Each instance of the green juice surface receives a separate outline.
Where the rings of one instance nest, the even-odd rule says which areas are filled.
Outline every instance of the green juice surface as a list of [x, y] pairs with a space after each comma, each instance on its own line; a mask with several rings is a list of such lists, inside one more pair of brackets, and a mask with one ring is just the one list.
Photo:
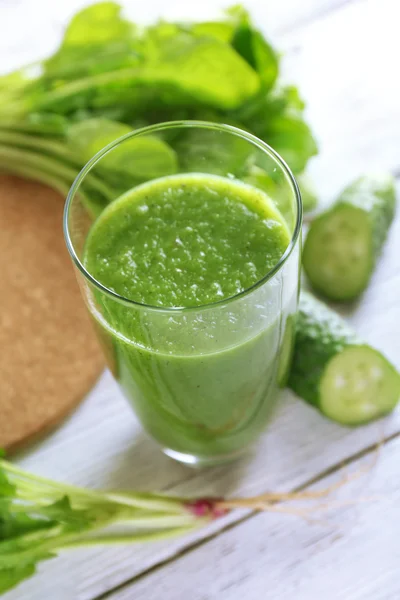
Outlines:
[[236, 183], [222, 177], [189, 174], [162, 178], [134, 189], [121, 197], [106, 209], [93, 227], [87, 243], [85, 263], [87, 268], [98, 281], [124, 297], [148, 305], [168, 307], [190, 307], [208, 304], [233, 296], [255, 284], [277, 263], [288, 245], [290, 237], [286, 226], [276, 209], [264, 193], [244, 184]]
[[[165, 448], [182, 454], [193, 455], [204, 461], [235, 455], [252, 442], [265, 427], [277, 394], [279, 365], [286, 312], [280, 309], [271, 319], [252, 318], [252, 313], [268, 313], [267, 307], [253, 309], [251, 295], [212, 307], [196, 309], [232, 297], [257, 283], [279, 260], [290, 242], [290, 235], [283, 218], [266, 195], [252, 187], [226, 178], [200, 174], [186, 174], [162, 178], [134, 188], [107, 207], [94, 223], [87, 239], [84, 256], [85, 267], [102, 284], [123, 297], [145, 306], [120, 302], [95, 290], [91, 310], [111, 368], [147, 431]], [[150, 307], [186, 307], [191, 311], [160, 311]]]

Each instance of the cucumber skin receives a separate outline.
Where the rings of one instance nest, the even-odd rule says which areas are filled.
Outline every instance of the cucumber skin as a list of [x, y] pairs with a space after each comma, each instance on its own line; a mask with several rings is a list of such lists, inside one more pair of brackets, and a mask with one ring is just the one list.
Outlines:
[[353, 345], [363, 345], [353, 331], [338, 314], [333, 311], [306, 291], [301, 290], [296, 326], [296, 334], [292, 365], [289, 377], [288, 386], [299, 396], [315, 407], [319, 407], [320, 402], [319, 391], [319, 385], [324, 372], [330, 360], [348, 346]]
[[[329, 218], [330, 214], [334, 214], [343, 207], [351, 206], [361, 210], [367, 214], [371, 229], [371, 265], [363, 286], [351, 295], [342, 296], [329, 294], [323, 287], [309, 277], [309, 270], [307, 266], [307, 262], [303, 257], [303, 265], [312, 285], [316, 290], [330, 299], [338, 301], [350, 301], [358, 297], [366, 288], [372, 275], [390, 226], [394, 218], [396, 206], [396, 195], [394, 179], [390, 174], [364, 175], [345, 188], [337, 200], [330, 209], [318, 216], [310, 226], [310, 232], [318, 226], [320, 220]], [[306, 250], [308, 234], [303, 248]]]
[[372, 253], [374, 266], [380, 254], [384, 242], [387, 236], [388, 230], [394, 218], [396, 205], [396, 195], [394, 179], [390, 174], [383, 174], [379, 175], [367, 175], [361, 177], [345, 188], [335, 205], [336, 208], [342, 205], [349, 205], [361, 209], [369, 215], [372, 234]]

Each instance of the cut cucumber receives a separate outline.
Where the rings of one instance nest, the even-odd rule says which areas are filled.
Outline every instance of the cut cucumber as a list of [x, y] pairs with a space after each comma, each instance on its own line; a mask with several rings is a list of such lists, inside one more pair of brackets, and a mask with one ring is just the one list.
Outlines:
[[315, 219], [311, 225], [304, 245], [303, 256], [303, 267], [313, 287], [328, 298], [334, 300], [352, 300], [362, 293], [367, 286], [394, 215], [396, 203], [394, 181], [391, 175], [376, 175], [362, 177], [346, 188], [332, 208]]
[[376, 350], [365, 344], [364, 346], [350, 346], [334, 357], [327, 366], [320, 382], [320, 410], [329, 418], [340, 423], [348, 425], [355, 425], [365, 423], [391, 411], [397, 402], [400, 391], [399, 386], [399, 375], [389, 362]]
[[288, 385], [298, 395], [317, 408], [330, 419], [344, 425], [356, 425], [368, 422], [390, 412], [397, 404], [400, 394], [400, 375], [392, 364], [377, 350], [361, 342], [341, 317], [309, 294], [303, 291], [301, 295], [297, 320], [294, 354]]

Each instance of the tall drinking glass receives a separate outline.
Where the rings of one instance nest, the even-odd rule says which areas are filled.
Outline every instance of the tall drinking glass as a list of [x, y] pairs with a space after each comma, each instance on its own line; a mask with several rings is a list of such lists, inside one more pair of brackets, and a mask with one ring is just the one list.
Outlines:
[[[298, 295], [302, 212], [298, 187], [288, 167], [272, 148], [252, 135], [231, 126], [212, 123], [187, 121], [163, 123], [137, 130], [115, 141], [96, 154], [83, 169], [72, 186], [65, 206], [64, 227], [67, 246], [75, 266], [82, 293], [110, 368], [145, 430], [160, 446], [165, 453], [179, 461], [194, 465], [214, 465], [238, 457], [251, 446], [265, 429], [279, 395], [279, 389], [285, 385], [292, 349]], [[227, 298], [198, 306], [176, 307], [144, 304], [126, 297], [98, 281], [85, 257], [88, 237], [93, 223], [100, 218], [106, 204], [164, 176], [187, 177], [191, 173], [196, 177], [224, 178], [227, 185], [237, 185], [259, 194], [261, 190], [278, 211], [287, 227], [289, 242], [281, 257], [259, 281]], [[150, 264], [139, 282], [142, 287], [155, 285]], [[188, 284], [183, 268], [182, 285]]]

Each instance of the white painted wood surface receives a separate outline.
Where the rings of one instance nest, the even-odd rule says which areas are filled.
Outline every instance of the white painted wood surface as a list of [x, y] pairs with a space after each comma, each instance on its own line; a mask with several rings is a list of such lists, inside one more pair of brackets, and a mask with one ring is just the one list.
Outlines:
[[[385, 504], [361, 505], [355, 510], [360, 521], [354, 531], [350, 526], [354, 512], [342, 509], [337, 517], [347, 528], [344, 536], [337, 540], [331, 530], [322, 529], [288, 517], [260, 515], [235, 526], [243, 515], [233, 515], [188, 538], [152, 546], [74, 551], [41, 566], [39, 575], [3, 597], [9, 600], [93, 600], [109, 592], [114, 600], [140, 599], [189, 600], [214, 599], [302, 598], [389, 600], [400, 597], [394, 566], [399, 557], [399, 545], [390, 535], [397, 520], [399, 442], [390, 442], [373, 478], [375, 489], [389, 496]], [[327, 202], [349, 178], [374, 168], [400, 169], [400, 97], [397, 73], [397, 5], [391, 0], [289, 0], [250, 1], [246, 3], [255, 15], [260, 27], [273, 32], [277, 45], [287, 51], [284, 63], [287, 77], [298, 82], [307, 101], [310, 120], [320, 140], [321, 152], [311, 169]], [[375, 443], [384, 428], [386, 437], [400, 433], [399, 411], [382, 423], [351, 431], [331, 424], [286, 391], [276, 418], [252, 456], [233, 466], [198, 473], [170, 461], [144, 435], [107, 372], [79, 409], [58, 431], [18, 460], [26, 467], [50, 476], [88, 486], [168, 490], [187, 493], [248, 494], [272, 489], [292, 489], [316, 478]], [[84, 2], [77, 0], [50, 3], [45, 0], [0, 0], [0, 69], [7, 69], [51, 51], [57, 43], [63, 23]], [[400, 221], [398, 217], [371, 286], [349, 317], [364, 337], [384, 351], [400, 367], [399, 293], [400, 289]], [[189, 8], [189, 2], [173, 3], [166, 12], [161, 1], [150, 0], [140, 8], [137, 2], [126, 2], [129, 13], [141, 22], [162, 14], [167, 16], [212, 15], [217, 6]], [[211, 535], [217, 536], [190, 553], [188, 548]], [[232, 529], [226, 533], [221, 530], [229, 524]]]
[[[336, 504], [344, 503], [350, 499], [361, 499], [359, 504], [335, 508], [312, 515], [322, 523], [309, 523], [296, 517], [273, 514], [264, 514], [253, 516], [241, 524], [167, 564], [153, 573], [139, 579], [133, 584], [111, 595], [109, 600], [156, 600], [163, 598], [178, 600], [235, 600], [243, 598], [247, 600], [311, 600], [315, 599], [372, 600], [397, 600], [400, 596], [400, 580], [398, 573], [400, 558], [400, 543], [397, 537], [397, 526], [400, 516], [400, 489], [397, 476], [400, 457], [400, 439], [387, 443], [376, 466], [360, 478], [350, 482], [335, 495]], [[352, 473], [371, 464], [371, 454], [354, 464], [346, 472]], [[313, 487], [318, 489], [336, 483], [340, 472]]]

